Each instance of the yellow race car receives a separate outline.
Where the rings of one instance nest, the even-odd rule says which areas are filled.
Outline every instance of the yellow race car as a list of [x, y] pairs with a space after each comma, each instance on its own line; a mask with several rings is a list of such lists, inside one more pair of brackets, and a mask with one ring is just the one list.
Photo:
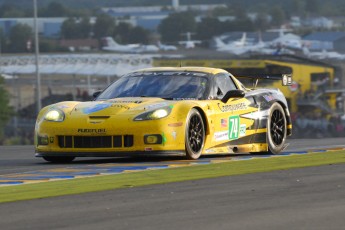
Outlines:
[[[276, 154], [282, 151], [286, 146], [286, 137], [291, 135], [292, 127], [290, 115], [286, 99], [279, 89], [248, 89], [230, 73], [222, 69], [198, 67], [164, 67], [144, 69], [126, 74], [103, 90], [94, 94], [94, 101], [85, 102], [71, 101], [62, 102], [50, 105], [42, 109], [38, 115], [35, 127], [35, 143], [36, 157], [43, 157], [46, 161], [55, 162], [70, 162], [76, 157], [105, 157], [155, 155], [181, 155], [188, 159], [198, 159], [203, 154], [247, 153], [260, 152]], [[287, 75], [279, 76], [285, 86], [291, 81], [291, 77]]]

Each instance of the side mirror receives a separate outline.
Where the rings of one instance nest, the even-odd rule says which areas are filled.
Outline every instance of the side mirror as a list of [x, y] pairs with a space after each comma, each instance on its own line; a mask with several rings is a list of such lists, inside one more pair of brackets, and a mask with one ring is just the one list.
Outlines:
[[227, 101], [231, 98], [243, 98], [245, 96], [245, 92], [242, 90], [231, 90], [227, 92], [221, 100], [223, 103], [227, 103]]
[[102, 91], [97, 91], [93, 93], [93, 97], [94, 99], [97, 98]]

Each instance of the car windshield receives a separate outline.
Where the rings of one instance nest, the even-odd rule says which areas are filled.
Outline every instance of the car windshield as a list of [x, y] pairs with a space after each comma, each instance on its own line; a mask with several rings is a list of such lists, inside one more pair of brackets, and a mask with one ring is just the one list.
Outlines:
[[189, 99], [203, 99], [206, 97], [207, 81], [208, 81], [207, 74], [196, 72], [148, 72], [132, 73], [121, 78], [110, 86], [98, 96], [97, 100], [101, 100], [122, 97], [156, 97], [173, 100], [174, 99], [178, 100]]

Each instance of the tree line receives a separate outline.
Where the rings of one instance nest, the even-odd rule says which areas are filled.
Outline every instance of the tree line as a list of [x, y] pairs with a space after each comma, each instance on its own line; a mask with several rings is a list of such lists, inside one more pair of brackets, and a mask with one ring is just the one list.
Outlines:
[[[72, 17], [67, 18], [62, 24], [60, 34], [58, 39], [82, 39], [93, 38], [101, 41], [102, 38], [108, 36], [114, 37], [119, 43], [142, 43], [146, 44], [149, 43], [151, 33], [147, 30], [141, 27], [129, 25], [131, 24], [121, 22], [117, 24], [114, 18], [106, 14], [99, 14], [94, 24], [92, 25], [89, 17], [78, 18]], [[31, 52], [34, 50], [33, 43], [33, 31], [30, 26], [23, 24], [17, 24], [12, 27], [7, 37], [0, 27], [0, 51], [3, 53], [20, 53]], [[42, 37], [40, 40], [40, 51], [47, 52], [66, 51], [66, 48], [61, 47], [56, 43], [51, 41], [57, 39], [50, 39]]]
[[[255, 0], [197, 0], [183, 0], [182, 4], [186, 5], [193, 4], [216, 4], [214, 3], [226, 4], [230, 9], [234, 6], [239, 6], [246, 9], [247, 12], [257, 12], [262, 11], [266, 13], [273, 7], [278, 7], [284, 10], [287, 14], [292, 14], [296, 16], [318, 15], [321, 16], [342, 16], [345, 9], [345, 2], [342, 0], [330, 0], [326, 1], [318, 0], [263, 0], [259, 1]], [[98, 11], [99, 7], [113, 7], [136, 6], [151, 6], [156, 5], [167, 6], [171, 6], [171, 0], [118, 0], [114, 1], [104, 0], [54, 0], [37, 0], [39, 9], [38, 15], [41, 17], [60, 17], [94, 15], [94, 13]], [[0, 18], [9, 17], [32, 17], [32, 1], [24, 0], [0, 0]]]
[[[278, 27], [285, 22], [293, 15], [300, 15], [304, 17], [308, 17], [308, 15], [315, 15], [322, 10], [320, 6], [322, 5], [320, 0], [293, 0], [288, 2], [293, 9], [293, 14], [277, 4], [273, 4], [269, 7], [264, 3], [260, 2], [255, 4], [255, 11], [251, 12], [255, 19], [249, 17], [250, 13], [248, 9], [252, 9], [253, 6], [249, 5], [246, 7], [239, 3], [235, 3], [229, 4], [225, 7], [220, 7], [210, 12], [199, 21], [194, 20], [198, 13], [192, 11], [171, 13], [167, 18], [163, 19], [158, 27], [157, 31], [150, 31], [138, 26], [133, 26], [124, 22], [118, 22], [112, 17], [97, 9], [78, 9], [68, 8], [58, 2], [50, 2], [47, 6], [39, 8], [39, 17], [68, 17], [63, 23], [58, 39], [80, 39], [91, 38], [100, 39], [106, 36], [110, 36], [120, 43], [141, 43], [146, 44], [156, 42], [157, 38], [167, 43], [177, 43], [177, 41], [186, 39], [181, 34], [188, 32], [194, 33], [193, 39], [206, 41], [214, 36], [225, 32], [238, 31], [262, 31], [274, 27]], [[28, 47], [28, 41], [31, 41], [33, 37], [33, 31], [29, 26], [18, 24], [13, 26], [7, 37], [0, 29], [0, 47], [2, 52], [29, 52], [33, 50], [32, 45]], [[13, 16], [26, 16], [30, 15], [27, 9], [4, 4], [0, 8], [0, 17]], [[48, 52], [63, 51], [65, 50], [46, 38], [41, 38], [40, 49], [43, 52]], [[220, 16], [233, 18], [230, 20], [219, 20]], [[91, 24], [90, 17], [96, 17], [95, 23]], [[243, 2], [250, 2], [250, 0], [243, 0]], [[343, 7], [340, 3], [339, 8]]]

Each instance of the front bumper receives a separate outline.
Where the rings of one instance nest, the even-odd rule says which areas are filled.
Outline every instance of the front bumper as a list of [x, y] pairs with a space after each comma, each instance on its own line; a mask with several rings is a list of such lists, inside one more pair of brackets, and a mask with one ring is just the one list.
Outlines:
[[86, 120], [69, 119], [63, 122], [51, 122], [43, 121], [37, 123], [35, 131], [35, 149], [37, 157], [50, 156], [64, 156], [87, 157], [110, 157], [136, 155], [176, 155], [180, 155], [184, 153], [185, 147], [184, 143], [185, 131], [183, 123], [168, 119], [135, 122], [131, 121], [128, 119], [108, 119], [96, 124], [90, 123]]
[[178, 151], [148, 151], [126, 152], [117, 152], [119, 151], [113, 152], [37, 152], [35, 153], [35, 157], [46, 157], [50, 156], [67, 157], [120, 157], [125, 157], [156, 156], [186, 156], [185, 151], [180, 151], [176, 150]]

